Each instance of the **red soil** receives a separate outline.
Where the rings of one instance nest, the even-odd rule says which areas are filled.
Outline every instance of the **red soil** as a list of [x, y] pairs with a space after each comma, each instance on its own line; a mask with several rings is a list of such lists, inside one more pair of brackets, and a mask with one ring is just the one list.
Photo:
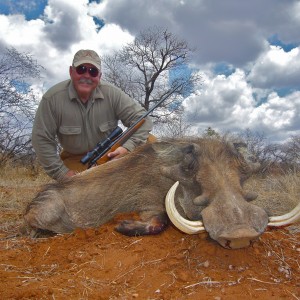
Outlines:
[[79, 230], [71, 234], [39, 239], [31, 239], [27, 237], [9, 238], [6, 232], [2, 232], [0, 244], [0, 289], [1, 299], [144, 299], [253, 299], [300, 299], [300, 232], [293, 233], [285, 229], [267, 230], [254, 245], [245, 249], [233, 250], [224, 249], [209, 238], [206, 233], [195, 235], [186, 235], [171, 226], [163, 233], [155, 236], [127, 237], [113, 231], [116, 220], [97, 229]]

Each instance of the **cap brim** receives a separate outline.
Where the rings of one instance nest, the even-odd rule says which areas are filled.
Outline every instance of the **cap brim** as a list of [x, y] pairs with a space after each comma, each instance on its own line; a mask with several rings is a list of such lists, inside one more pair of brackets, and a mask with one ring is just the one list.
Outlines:
[[94, 61], [87, 59], [82, 59], [84, 60], [80, 60], [73, 64], [74, 66], [75, 67], [76, 67], [85, 63], [88, 63], [93, 65], [98, 69], [99, 69], [100, 71], [101, 67], [100, 65], [95, 63]]

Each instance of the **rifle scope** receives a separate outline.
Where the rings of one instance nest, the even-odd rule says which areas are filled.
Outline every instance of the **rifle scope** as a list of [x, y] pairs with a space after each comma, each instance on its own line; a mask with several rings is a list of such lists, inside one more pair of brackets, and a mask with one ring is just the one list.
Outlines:
[[95, 157], [97, 155], [98, 155], [105, 149], [109, 146], [112, 141], [120, 135], [121, 135], [123, 131], [118, 125], [109, 135], [105, 140], [99, 142], [93, 150], [88, 152], [87, 153], [80, 161], [83, 164], [85, 164]]

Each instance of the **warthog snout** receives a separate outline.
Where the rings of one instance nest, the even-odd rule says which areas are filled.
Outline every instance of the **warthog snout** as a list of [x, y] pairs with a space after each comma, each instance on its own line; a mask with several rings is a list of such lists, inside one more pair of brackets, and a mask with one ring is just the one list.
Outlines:
[[248, 202], [240, 194], [235, 193], [225, 195], [216, 197], [208, 207], [203, 210], [201, 214], [203, 219], [203, 223], [211, 238], [215, 240], [224, 247], [227, 248], [234, 249], [246, 247], [252, 244], [264, 231], [268, 224], [268, 217], [266, 213], [263, 209]]

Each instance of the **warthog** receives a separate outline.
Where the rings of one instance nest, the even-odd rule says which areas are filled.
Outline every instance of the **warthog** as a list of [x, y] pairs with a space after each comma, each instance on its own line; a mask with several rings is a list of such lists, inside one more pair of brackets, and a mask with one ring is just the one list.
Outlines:
[[97, 227], [110, 220], [118, 213], [131, 212], [139, 212], [140, 220], [126, 220], [118, 223], [116, 230], [121, 233], [129, 236], [153, 234], [159, 233], [167, 227], [169, 219], [185, 233], [197, 233], [204, 229], [209, 233], [210, 237], [226, 248], [239, 248], [248, 246], [259, 236], [263, 233], [268, 224], [275, 225], [282, 225], [286, 223], [285, 218], [293, 221], [299, 217], [299, 206], [289, 214], [282, 217], [269, 217], [263, 209], [250, 203], [255, 197], [254, 193], [248, 193], [243, 190], [243, 182], [257, 169], [257, 165], [246, 152], [242, 155], [244, 147], [214, 139], [199, 139], [190, 141], [159, 142], [142, 146], [123, 158], [90, 169], [79, 174], [64, 182], [51, 184], [45, 187], [28, 206], [25, 215], [25, 219], [33, 233], [44, 230], [60, 233], [70, 232], [77, 228]]

